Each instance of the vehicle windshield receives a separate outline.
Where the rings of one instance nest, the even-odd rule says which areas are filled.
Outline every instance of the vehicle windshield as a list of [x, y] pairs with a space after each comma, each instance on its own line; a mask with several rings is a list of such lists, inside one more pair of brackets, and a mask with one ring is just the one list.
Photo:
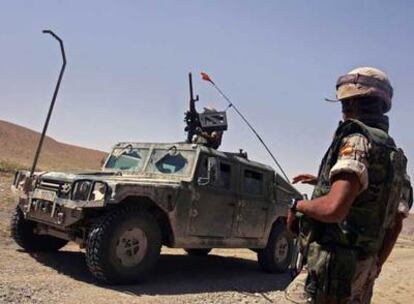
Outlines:
[[187, 176], [191, 174], [191, 170], [194, 162], [195, 156], [194, 151], [179, 151], [174, 145], [168, 149], [154, 149], [151, 156], [148, 168], [147, 167], [146, 172], [151, 173], [171, 175], [176, 175]]
[[106, 169], [118, 170], [127, 171], [138, 171], [142, 170], [144, 164], [148, 154], [149, 149], [143, 148], [134, 148], [131, 146], [126, 146], [128, 147], [114, 149], [112, 153], [105, 166]]

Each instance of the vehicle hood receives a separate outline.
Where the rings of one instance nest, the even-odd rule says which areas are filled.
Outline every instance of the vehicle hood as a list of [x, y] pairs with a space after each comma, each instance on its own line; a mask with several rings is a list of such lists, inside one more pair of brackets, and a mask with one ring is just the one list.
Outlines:
[[105, 182], [112, 186], [119, 184], [138, 184], [147, 186], [152, 184], [169, 186], [177, 186], [184, 180], [172, 177], [171, 179], [165, 178], [160, 178], [156, 176], [123, 175], [121, 175], [115, 172], [105, 172], [99, 171], [97, 172], [75, 173], [53, 172], [42, 172], [37, 176], [42, 180], [71, 183], [80, 180], [85, 180], [100, 181]]

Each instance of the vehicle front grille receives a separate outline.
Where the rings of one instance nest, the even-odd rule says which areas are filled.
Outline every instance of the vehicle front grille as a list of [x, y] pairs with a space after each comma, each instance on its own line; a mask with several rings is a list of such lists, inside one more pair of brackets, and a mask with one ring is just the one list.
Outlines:
[[50, 180], [45, 179], [45, 180], [42, 179], [38, 185], [38, 188], [50, 191], [56, 192], [58, 197], [64, 198], [68, 198], [70, 191], [71, 187], [71, 183], [66, 182], [62, 181]]

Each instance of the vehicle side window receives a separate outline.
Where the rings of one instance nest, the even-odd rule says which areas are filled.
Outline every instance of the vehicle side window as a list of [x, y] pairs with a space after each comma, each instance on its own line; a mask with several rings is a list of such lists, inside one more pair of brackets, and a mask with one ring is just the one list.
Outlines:
[[246, 169], [245, 171], [244, 169], [243, 184], [243, 192], [248, 194], [255, 195], [261, 195], [263, 192], [263, 174], [252, 170]]
[[200, 177], [206, 177], [207, 175], [207, 170], [208, 162], [207, 157], [203, 157], [203, 159], [201, 159], [197, 175]]
[[226, 164], [221, 162], [220, 165], [220, 178], [217, 182], [217, 186], [222, 188], [229, 189], [231, 188], [231, 166], [230, 164]]
[[[220, 172], [219, 176], [220, 176], [219, 180], [215, 181], [215, 182], [210, 184], [210, 186], [225, 189], [231, 189], [231, 180], [232, 168], [231, 164], [221, 162], [220, 158], [219, 161], [219, 168]], [[206, 156], [205, 158], [201, 160], [200, 166], [198, 172], [198, 176], [202, 177], [206, 177], [207, 175], [207, 167], [208, 161]]]

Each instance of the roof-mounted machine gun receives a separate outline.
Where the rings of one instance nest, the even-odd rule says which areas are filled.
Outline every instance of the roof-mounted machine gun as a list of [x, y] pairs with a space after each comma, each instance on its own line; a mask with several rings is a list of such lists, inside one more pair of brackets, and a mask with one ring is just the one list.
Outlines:
[[189, 73], [189, 94], [190, 92], [189, 110], [185, 114], [185, 118], [184, 120], [186, 123], [185, 131], [187, 132], [187, 142], [191, 143], [194, 135], [200, 135], [204, 133], [211, 133], [215, 131], [225, 131], [228, 129], [226, 111], [205, 111], [202, 113], [197, 112], [195, 104], [199, 99], [198, 95], [194, 96], [192, 80], [192, 75], [193, 74]]

